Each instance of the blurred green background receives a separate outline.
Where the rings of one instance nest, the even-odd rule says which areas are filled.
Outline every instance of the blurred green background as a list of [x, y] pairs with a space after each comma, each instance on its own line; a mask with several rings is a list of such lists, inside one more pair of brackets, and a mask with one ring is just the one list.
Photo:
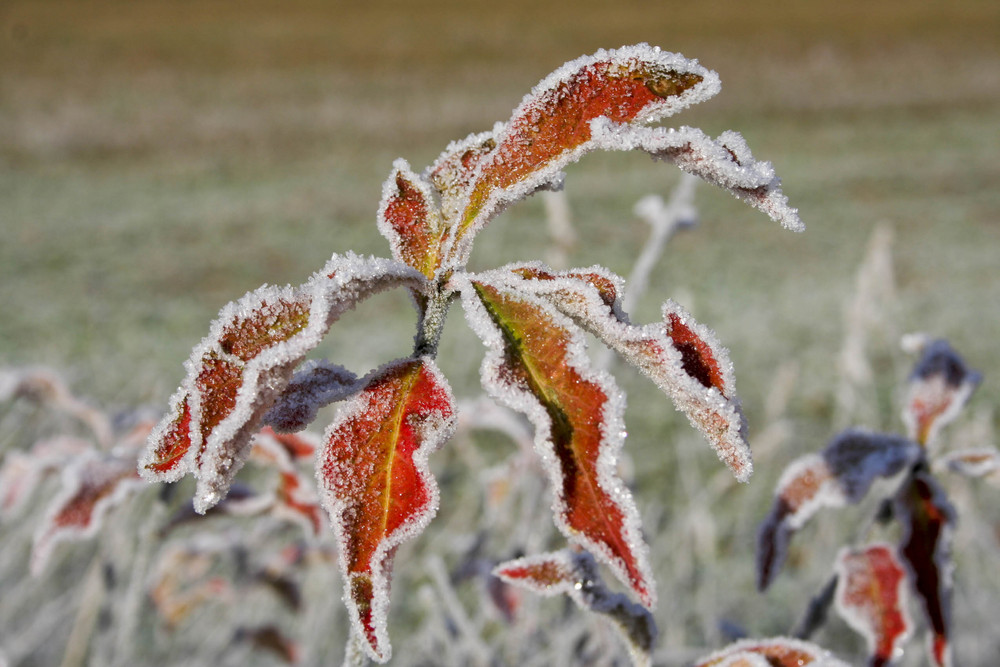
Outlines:
[[[264, 283], [301, 283], [334, 252], [389, 253], [373, 222], [383, 182], [396, 156], [420, 170], [452, 140], [503, 120], [537, 81], [567, 60], [602, 49], [643, 41], [699, 59], [723, 78], [721, 95], [666, 122], [698, 126], [713, 136], [729, 128], [742, 132], [757, 158], [772, 161], [809, 230], [792, 235], [721, 191], [699, 185], [700, 228], [673, 241], [633, 319], [649, 322], [668, 295], [681, 300], [728, 345], [753, 436], [763, 428], [777, 368], [794, 369], [786, 411], [793, 435], [782, 450], [759, 462], [749, 505], [764, 508], [780, 468], [794, 455], [819, 448], [837, 425], [838, 356], [849, 327], [844, 315], [872, 232], [879, 223], [892, 228], [895, 295], [869, 339], [877, 408], [856, 418], [878, 428], [898, 428], [896, 387], [909, 365], [896, 351], [896, 334], [916, 330], [948, 338], [985, 377], [972, 412], [997, 405], [1000, 394], [1000, 4], [994, 0], [914, 1], [637, 2], [429, 1], [410, 2], [2, 1], [0, 15], [0, 364], [42, 364], [62, 369], [79, 392], [104, 405], [164, 404], [184, 373], [181, 364], [223, 304]], [[626, 276], [648, 233], [630, 209], [641, 195], [670, 193], [679, 172], [635, 154], [589, 156], [568, 170], [566, 192], [580, 240], [570, 260], [579, 266], [601, 263]], [[340, 321], [319, 353], [360, 372], [408, 352], [414, 325], [404, 294], [380, 295]], [[625, 373], [622, 382], [630, 391], [630, 448], [640, 465], [638, 497], [672, 483], [673, 447], [662, 447], [663, 420], [679, 425], [650, 386]], [[537, 198], [512, 208], [480, 236], [472, 264], [483, 268], [516, 259], [542, 258], [547, 241], [543, 203]], [[443, 342], [442, 364], [460, 395], [475, 395], [479, 348], [456, 309]], [[698, 453], [706, 471], [715, 474], [714, 456], [688, 435]]]

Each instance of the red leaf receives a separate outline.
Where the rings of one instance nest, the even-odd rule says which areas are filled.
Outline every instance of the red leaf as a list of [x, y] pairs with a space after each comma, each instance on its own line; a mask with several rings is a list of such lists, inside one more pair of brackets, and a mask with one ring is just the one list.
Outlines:
[[950, 626], [950, 613], [952, 586], [951, 544], [956, 515], [943, 490], [929, 473], [921, 471], [914, 474], [909, 483], [900, 489], [895, 501], [896, 515], [903, 526], [903, 535], [900, 542], [899, 554], [908, 567], [914, 591], [921, 600], [926, 619], [931, 629], [930, 653], [934, 663], [940, 667], [951, 665]]
[[3, 458], [3, 464], [0, 468], [0, 518], [11, 516], [23, 509], [43, 478], [56, 471], [64, 469], [67, 463], [82, 454], [93, 449], [91, 442], [75, 437], [59, 436], [58, 437], [37, 441], [28, 452], [9, 450]]
[[549, 305], [532, 296], [513, 292], [502, 283], [509, 273], [478, 274], [473, 281], [459, 285], [470, 325], [490, 349], [482, 369], [483, 385], [497, 401], [526, 414], [536, 429], [536, 444], [554, 489], [556, 524], [568, 539], [598, 556], [651, 608], [656, 596], [645, 546], [640, 533], [638, 513], [627, 489], [618, 477], [615, 465], [624, 437], [622, 401], [611, 377], [590, 369], [582, 333]]
[[140, 463], [140, 473], [149, 480], [173, 481], [192, 471], [198, 480], [194, 509], [202, 513], [221, 499], [250, 452], [253, 436], [260, 428], [264, 415], [273, 407], [291, 380], [292, 372], [308, 352], [317, 345], [337, 318], [364, 298], [392, 286], [403, 285], [422, 290], [427, 282], [418, 272], [395, 262], [352, 255], [334, 256], [323, 269], [298, 288], [263, 287], [224, 307], [208, 335], [194, 350], [187, 365], [188, 376], [171, 401], [171, 410], [151, 433]]
[[843, 549], [838, 556], [836, 567], [838, 578], [836, 597], [836, 608], [843, 619], [854, 629], [866, 638], [871, 656], [869, 662], [872, 667], [882, 667], [891, 664], [902, 652], [902, 646], [912, 633], [913, 625], [907, 610], [908, 592], [907, 573], [894, 548], [885, 544], [872, 544], [863, 549]]
[[378, 214], [378, 228], [390, 243], [395, 259], [412, 267], [431, 280], [440, 263], [439, 250], [444, 229], [441, 217], [430, 191], [430, 185], [420, 176], [411, 171], [407, 162], [401, 159], [395, 162], [393, 171], [383, 188], [382, 201]]
[[[592, 139], [591, 123], [600, 118], [618, 124], [657, 120], [714, 95], [719, 89], [718, 76], [689, 59], [645, 45], [640, 45], [602, 52], [567, 63], [537, 85], [515, 110], [509, 122], [497, 128], [488, 139], [495, 144], [485, 155], [478, 155], [474, 161], [475, 170], [466, 191], [463, 210], [457, 219], [450, 218], [454, 266], [463, 265], [468, 255], [469, 245], [466, 240], [507, 205], [542, 187], [551, 186], [562, 168], [597, 147]], [[488, 137], [478, 137], [481, 145]]]
[[322, 504], [329, 514], [340, 546], [340, 563], [347, 590], [346, 600], [357, 635], [362, 638], [370, 656], [381, 663], [389, 659], [391, 651], [387, 635], [387, 618], [392, 560], [398, 544], [421, 533], [437, 509], [438, 493], [436, 484], [427, 467], [427, 457], [449, 437], [454, 425], [454, 401], [446, 382], [429, 357], [396, 361], [363, 379], [364, 389], [346, 404], [335, 422], [327, 430], [317, 469]]
[[816, 667], [847, 667], [847, 664], [834, 657], [830, 652], [810, 642], [789, 638], [778, 638], [741, 640], [698, 661], [693, 667], [798, 667], [809, 665]]
[[514, 560], [498, 565], [493, 571], [494, 575], [509, 584], [523, 588], [544, 596], [567, 595], [581, 608], [607, 616], [616, 626], [630, 653], [634, 665], [651, 665], [651, 652], [657, 633], [655, 622], [649, 610], [632, 602], [623, 594], [610, 592], [602, 581], [592, 555], [585, 551], [575, 552], [563, 550]]
[[134, 457], [119, 457], [88, 452], [66, 467], [62, 476], [62, 492], [53, 500], [41, 525], [35, 534], [31, 560], [31, 572], [37, 576], [44, 568], [55, 545], [60, 541], [85, 539], [94, 535], [99, 529], [104, 515], [112, 508], [123, 501], [131, 492], [143, 486], [136, 472]]
[[850, 429], [836, 436], [820, 454], [809, 454], [796, 460], [785, 469], [778, 483], [772, 510], [759, 528], [757, 550], [757, 584], [759, 590], [765, 590], [775, 578], [782, 567], [791, 538], [822, 506], [837, 507], [860, 502], [877, 477], [892, 477], [921, 457], [920, 447], [906, 438]]
[[949, 452], [935, 460], [935, 469], [939, 466], [968, 477], [979, 478], [986, 478], [996, 481], [1000, 481], [1000, 451], [992, 447], [983, 447]]
[[740, 481], [747, 481], [752, 471], [752, 461], [745, 435], [745, 420], [736, 399], [731, 364], [726, 350], [717, 340], [711, 330], [697, 323], [675, 303], [668, 301], [663, 308], [663, 323], [643, 326], [630, 324], [617, 299], [621, 278], [596, 269], [553, 273], [538, 263], [504, 267], [512, 273], [507, 283], [519, 291], [537, 295], [598, 337], [656, 383], [688, 417], [691, 423], [704, 434], [718, 454]]
[[930, 444], [942, 427], [954, 419], [959, 413], [981, 381], [981, 374], [968, 369], [959, 355], [943, 340], [937, 340], [928, 345], [913, 372], [909, 382], [903, 417], [909, 436], [924, 445]]

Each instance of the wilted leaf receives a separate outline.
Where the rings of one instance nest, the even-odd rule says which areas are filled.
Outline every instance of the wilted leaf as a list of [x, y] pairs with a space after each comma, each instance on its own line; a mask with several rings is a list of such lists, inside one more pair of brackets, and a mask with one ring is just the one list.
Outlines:
[[62, 491], [51, 503], [45, 517], [35, 534], [31, 559], [31, 571], [35, 576], [42, 572], [55, 545], [61, 541], [83, 539], [93, 536], [99, 530], [103, 518], [111, 508], [119, 504], [133, 491], [144, 486], [136, 473], [134, 457], [121, 457], [88, 452], [70, 463], [64, 468], [62, 476]]
[[779, 480], [771, 512], [759, 528], [757, 548], [757, 584], [759, 590], [765, 590], [775, 578], [783, 565], [788, 545], [794, 532], [798, 530], [823, 506], [838, 507], [859, 502], [866, 494], [876, 477], [892, 477], [919, 459], [922, 453], [919, 446], [905, 438], [850, 429], [836, 436], [820, 454], [810, 454], [799, 458], [787, 467]]
[[830, 652], [812, 643], [790, 638], [779, 637], [766, 639], [747, 639], [736, 642], [723, 649], [704, 658], [695, 663], [694, 667], [802, 667], [808, 665], [812, 667], [848, 667], [847, 664], [833, 656]]
[[444, 226], [430, 190], [430, 185], [420, 176], [412, 172], [406, 160], [398, 159], [393, 166], [393, 171], [383, 187], [382, 200], [378, 213], [378, 229], [389, 241], [395, 259], [421, 272], [426, 278], [431, 279], [440, 264], [440, 249]]
[[[649, 122], [660, 119], [714, 95], [720, 88], [717, 74], [682, 56], [643, 44], [594, 54], [567, 63], [539, 83], [514, 111], [509, 122], [494, 129], [490, 135], [477, 137], [478, 145], [489, 148], [472, 159], [472, 177], [465, 179], [469, 184], [463, 194], [464, 204], [458, 217], [450, 220], [450, 255], [458, 259], [452, 265], [462, 266], [467, 258], [472, 235], [507, 205], [543, 187], [550, 187], [557, 182], [562, 168], [597, 147], [592, 138], [591, 123], [600, 118], [615, 123]], [[459, 152], [450, 146], [446, 156]]]
[[876, 667], [890, 665], [902, 652], [902, 647], [914, 628], [907, 609], [909, 590], [906, 570], [891, 544], [873, 544], [861, 549], [843, 549], [838, 556], [836, 567], [838, 578], [836, 605], [839, 614], [850, 626], [866, 638], [870, 655], [869, 665]]
[[494, 272], [475, 276], [470, 282], [458, 281], [468, 322], [489, 349], [481, 371], [484, 388], [499, 402], [526, 415], [535, 427], [535, 443], [554, 489], [555, 522], [566, 537], [604, 560], [624, 583], [628, 584], [644, 604], [652, 608], [656, 598], [645, 545], [641, 536], [638, 514], [631, 496], [616, 472], [617, 457], [624, 439], [623, 397], [610, 376], [592, 369], [586, 356], [583, 333], [550, 305], [536, 297], [511, 291], [504, 283], [505, 274]]
[[493, 574], [509, 584], [521, 587], [544, 596], [567, 595], [581, 608], [604, 615], [614, 622], [631, 655], [635, 666], [651, 664], [651, 653], [657, 632], [654, 619], [649, 610], [630, 601], [625, 595], [608, 590], [600, 577], [596, 563], [591, 555], [585, 551], [574, 552], [564, 550], [523, 558], [500, 564], [493, 570]]
[[454, 425], [454, 401], [446, 382], [429, 357], [397, 361], [372, 373], [362, 381], [364, 389], [347, 403], [324, 436], [325, 444], [319, 455], [317, 472], [323, 506], [329, 514], [340, 546], [340, 563], [347, 591], [345, 596], [356, 635], [362, 639], [369, 655], [382, 663], [392, 655], [386, 631], [392, 558], [398, 545], [422, 532], [437, 509], [438, 490], [427, 466], [427, 457], [449, 437]]
[[961, 358], [945, 340], [938, 340], [929, 344], [924, 351], [922, 357], [915, 367], [909, 381], [903, 416], [909, 436], [924, 445], [931, 443], [941, 428], [956, 417], [981, 381], [981, 374], [968, 369]]
[[692, 424], [704, 434], [718, 454], [740, 481], [747, 481], [752, 471], [751, 453], [745, 438], [745, 420], [735, 395], [732, 367], [726, 350], [717, 340], [711, 330], [696, 322], [678, 305], [670, 301], [663, 305], [663, 322], [640, 326], [631, 325], [620, 307], [618, 296], [622, 279], [598, 267], [555, 273], [536, 263], [503, 267], [510, 272], [509, 285], [518, 291], [537, 295], [598, 337], [646, 375], [671, 398], [677, 408], [685, 412]]
[[427, 282], [417, 271], [393, 261], [349, 255], [335, 256], [307, 282], [297, 288], [265, 286], [224, 307], [205, 339], [195, 349], [187, 365], [188, 376], [171, 401], [171, 410], [152, 433], [140, 464], [140, 473], [149, 480], [173, 481], [192, 471], [198, 480], [194, 508], [202, 513], [220, 500], [250, 452], [252, 436], [259, 430], [264, 415], [272, 408], [291, 380], [293, 370], [320, 341], [336, 319], [366, 297], [390, 287], [402, 285], [421, 290]]
[[895, 513], [903, 527], [903, 535], [900, 541], [899, 554], [908, 567], [914, 591], [921, 601], [926, 620], [931, 630], [929, 651], [935, 664], [944, 667], [951, 665], [950, 620], [953, 563], [951, 557], [951, 544], [956, 515], [943, 490], [929, 473], [921, 471], [913, 475], [909, 483], [900, 489], [895, 500]]

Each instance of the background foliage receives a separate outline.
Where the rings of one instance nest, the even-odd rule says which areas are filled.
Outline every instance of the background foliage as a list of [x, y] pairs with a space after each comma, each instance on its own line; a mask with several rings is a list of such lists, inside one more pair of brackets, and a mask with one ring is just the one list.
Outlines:
[[[403, 10], [395, 3], [60, 2], [8, 0], [0, 9], [0, 363], [60, 366], [77, 390], [104, 406], [161, 405], [184, 374], [180, 365], [223, 303], [262, 283], [300, 283], [335, 250], [388, 254], [372, 223], [383, 181], [397, 155], [418, 166], [430, 162], [447, 142], [506, 118], [525, 92], [556, 65], [598, 48], [645, 41], [697, 58], [722, 75], [723, 93], [680, 119], [710, 133], [737, 128], [761, 158], [772, 160], [809, 230], [792, 236], [720, 191], [698, 190], [701, 228], [675, 238], [635, 316], [648, 322], [666, 295], [679, 299], [730, 348], [754, 444], [761, 437], [757, 473], [749, 487], [701, 486], [718, 472], [715, 458], [642, 378], [621, 378], [630, 395], [629, 438], [645, 523], [663, 530], [652, 542], [661, 600], [677, 600], [687, 611], [660, 610], [661, 644], [674, 647], [718, 645], [717, 619], [728, 617], [760, 636], [787, 631], [805, 604], [802, 581], [822, 582], [840, 540], [834, 534], [815, 534], [800, 571], [757, 598], [749, 549], [780, 469], [800, 452], [817, 450], [836, 429], [849, 423], [891, 429], [899, 409], [893, 389], [910, 365], [896, 349], [894, 334], [920, 329], [948, 339], [986, 379], [969, 411], [982, 414], [1000, 395], [998, 244], [1000, 237], [1000, 137], [995, 131], [1000, 108], [1000, 7], [993, 1], [797, 3], [681, 2], [578, 2], [571, 16], [561, 3], [415, 2]], [[570, 168], [566, 191], [580, 238], [571, 260], [575, 266], [599, 262], [626, 276], [648, 232], [630, 211], [641, 195], [670, 191], [677, 171], [628, 155], [595, 155]], [[984, 495], [963, 517], [957, 536], [956, 657], [996, 654], [984, 631], [998, 606], [996, 489], [956, 480], [954, 497]], [[837, 406], [838, 356], [849, 328], [844, 316], [873, 227], [884, 222], [894, 229], [895, 292], [867, 343], [877, 382], [857, 389], [878, 408], [850, 416]], [[359, 372], [408, 351], [413, 331], [405, 295], [382, 294], [342, 320], [319, 352]], [[482, 234], [471, 266], [496, 266], [546, 244], [541, 199], [516, 207]], [[480, 346], [457, 320], [445, 334], [441, 364], [459, 395], [474, 395], [478, 379], [465, 351]], [[781, 417], [789, 435], [769, 449], [763, 436], [780, 368], [794, 383]], [[448, 514], [448, 495], [467, 491], [458, 483], [443, 486], [442, 530], [473, 518]], [[396, 312], [399, 325], [370, 327], [372, 316]], [[501, 441], [477, 455], [495, 461], [510, 448]], [[847, 631], [820, 642], [860, 648]]]

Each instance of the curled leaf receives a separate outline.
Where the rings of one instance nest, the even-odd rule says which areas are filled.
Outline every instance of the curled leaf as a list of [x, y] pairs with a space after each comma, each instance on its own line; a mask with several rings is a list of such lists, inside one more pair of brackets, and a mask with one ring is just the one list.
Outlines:
[[122, 502], [132, 492], [144, 486], [135, 471], [135, 456], [125, 457], [87, 452], [65, 467], [62, 476], [62, 491], [51, 503], [45, 517], [35, 534], [30, 567], [32, 574], [37, 575], [43, 570], [56, 544], [62, 541], [86, 539], [97, 533], [103, 518], [109, 510]]
[[925, 445], [932, 443], [941, 428], [956, 417], [981, 381], [982, 377], [978, 372], [968, 369], [962, 359], [945, 340], [937, 340], [927, 345], [909, 380], [903, 415], [903, 419], [910, 437]]
[[603, 150], [642, 150], [656, 158], [674, 163], [681, 169], [725, 190], [759, 210], [789, 230], [802, 232], [805, 228], [796, 210], [790, 206], [780, 187], [780, 181], [770, 163], [758, 161], [753, 157], [742, 135], [734, 131], [726, 131], [713, 141], [699, 129], [685, 126], [676, 129], [627, 126], [602, 120], [594, 123], [595, 144]]
[[951, 666], [950, 619], [953, 562], [951, 556], [951, 545], [956, 515], [943, 490], [932, 475], [922, 470], [913, 475], [908, 483], [901, 488], [896, 497], [894, 505], [895, 513], [903, 527], [903, 535], [900, 541], [899, 554], [908, 569], [913, 589], [920, 601], [930, 630], [929, 654], [937, 667]]
[[610, 375], [592, 369], [586, 356], [584, 333], [545, 301], [510, 289], [505, 283], [507, 273], [492, 272], [456, 282], [461, 291], [467, 319], [488, 349], [481, 371], [484, 388], [499, 402], [526, 415], [535, 428], [535, 445], [553, 486], [555, 522], [564, 535], [608, 564], [620, 580], [627, 584], [647, 607], [655, 605], [655, 591], [635, 504], [616, 471], [617, 458], [624, 439], [623, 400]]
[[567, 63], [539, 83], [514, 111], [510, 120], [494, 129], [487, 144], [484, 136], [479, 143], [489, 149], [477, 156], [463, 196], [464, 202], [461, 213], [451, 223], [449, 243], [451, 255], [457, 258], [455, 265], [463, 265], [467, 257], [472, 235], [506, 206], [541, 188], [550, 187], [558, 181], [562, 168], [599, 146], [592, 138], [592, 123], [598, 119], [623, 124], [658, 120], [712, 96], [720, 89], [717, 74], [682, 56], [642, 44], [596, 53]]
[[192, 471], [198, 480], [195, 496], [195, 509], [202, 513], [220, 500], [250, 453], [252, 436], [259, 430], [265, 414], [275, 405], [292, 378], [292, 371], [321, 340], [335, 320], [366, 297], [396, 285], [422, 290], [427, 281], [417, 271], [393, 261], [349, 255], [334, 257], [306, 283], [296, 288], [265, 286], [224, 307], [205, 339], [195, 348], [186, 366], [189, 374], [171, 401], [171, 409], [152, 433], [139, 464], [141, 475], [150, 480], [173, 481]]
[[509, 584], [523, 588], [544, 596], [567, 595], [581, 608], [604, 615], [614, 622], [631, 655], [634, 665], [651, 665], [651, 653], [657, 632], [654, 619], [649, 610], [632, 602], [624, 594], [611, 592], [601, 580], [596, 563], [591, 555], [585, 551], [563, 550], [501, 563], [493, 571], [494, 575]]
[[835, 602], [838, 613], [851, 627], [864, 636], [868, 643], [870, 667], [883, 667], [891, 664], [902, 652], [902, 647], [914, 628], [907, 609], [909, 594], [906, 569], [891, 545], [873, 544], [861, 549], [842, 549], [838, 556], [836, 566], [838, 581]]
[[877, 477], [893, 477], [922, 456], [920, 447], [906, 438], [850, 429], [836, 436], [820, 454], [810, 454], [799, 458], [787, 467], [779, 480], [771, 512], [760, 526], [757, 545], [757, 587], [762, 591], [768, 587], [782, 567], [791, 537], [822, 507], [838, 507], [859, 502], [866, 494]]
[[324, 362], [307, 361], [295, 374], [274, 404], [263, 417], [264, 423], [271, 425], [276, 431], [287, 433], [300, 431], [314, 421], [320, 408], [348, 397], [357, 390], [357, 377], [344, 367]]
[[692, 667], [802, 667], [808, 665], [812, 667], [847, 667], [847, 664], [833, 656], [830, 652], [810, 642], [783, 637], [764, 639], [746, 639], [738, 641], [696, 662]]
[[595, 335], [653, 381], [706, 437], [718, 454], [740, 481], [747, 481], [752, 471], [752, 459], [745, 435], [745, 420], [735, 394], [733, 374], [727, 351], [718, 341], [711, 330], [698, 323], [677, 304], [671, 301], [664, 304], [662, 322], [642, 326], [631, 325], [619, 306], [621, 278], [599, 267], [555, 273], [536, 263], [503, 267], [512, 274], [508, 282], [519, 291], [537, 295]]
[[941, 468], [973, 478], [986, 478], [996, 481], [1000, 481], [1000, 450], [991, 447], [969, 449], [952, 451], [934, 460], [935, 468]]
[[318, 461], [317, 473], [322, 504], [329, 514], [340, 548], [340, 564], [347, 592], [345, 597], [357, 638], [361, 639], [367, 653], [378, 662], [386, 662], [392, 653], [387, 634], [387, 619], [392, 559], [399, 544], [421, 533], [437, 510], [438, 488], [428, 469], [427, 457], [447, 439], [454, 427], [454, 400], [445, 380], [430, 357], [400, 360], [377, 370], [362, 380], [363, 389], [345, 405], [335, 422], [327, 429]]

